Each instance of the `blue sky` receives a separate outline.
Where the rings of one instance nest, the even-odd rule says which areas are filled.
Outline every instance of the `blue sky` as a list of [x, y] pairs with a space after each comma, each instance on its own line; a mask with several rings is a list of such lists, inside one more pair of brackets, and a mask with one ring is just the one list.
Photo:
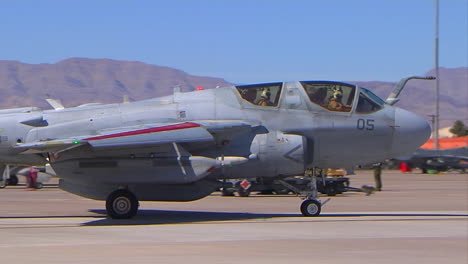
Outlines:
[[[167, 1], [133, 0], [86, 0], [74, 1], [20, 0], [14, 1], [0, 0], [0, 60], [16, 60], [27, 63], [53, 63], [71, 57], [106, 58], [137, 61], [180, 69], [191, 74], [225, 78], [229, 82], [242, 83], [291, 80], [329, 79], [349, 81], [360, 80], [396, 81], [405, 76], [424, 73], [434, 67], [434, 0], [428, 0], [261, 0], [175, 0]], [[466, 67], [468, 63], [468, 0], [440, 0], [440, 67]]]

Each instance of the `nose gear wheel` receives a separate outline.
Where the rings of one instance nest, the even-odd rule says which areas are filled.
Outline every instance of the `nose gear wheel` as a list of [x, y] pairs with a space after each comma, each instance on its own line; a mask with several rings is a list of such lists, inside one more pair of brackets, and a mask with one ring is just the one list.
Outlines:
[[320, 214], [321, 210], [321, 206], [322, 206], [320, 201], [313, 199], [306, 199], [308, 200], [304, 200], [301, 205], [301, 211], [304, 216], [317, 216]]

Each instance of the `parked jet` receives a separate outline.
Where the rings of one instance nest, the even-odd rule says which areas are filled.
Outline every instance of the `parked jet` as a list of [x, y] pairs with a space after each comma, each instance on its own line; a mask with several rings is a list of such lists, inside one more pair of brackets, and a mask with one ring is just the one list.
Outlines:
[[[308, 169], [353, 167], [357, 164], [367, 164], [411, 153], [427, 140], [430, 134], [429, 122], [414, 114], [394, 106], [403, 87], [407, 80], [420, 77], [409, 77], [400, 83], [385, 102], [368, 89], [351, 84], [333, 81], [280, 82], [234, 86], [183, 93], [175, 91], [173, 95], [148, 100], [118, 104], [89, 104], [72, 108], [56, 107], [52, 110], [41, 110], [35, 107], [0, 110], [0, 160], [2, 164], [41, 165], [49, 163], [60, 178], [60, 189], [92, 199], [105, 200], [108, 215], [113, 218], [130, 218], [136, 215], [140, 201], [191, 201], [203, 198], [219, 188], [220, 179], [290, 176], [302, 174]], [[319, 216], [323, 204], [317, 197], [316, 188], [312, 188], [300, 206], [304, 216]]]
[[[8, 185], [14, 186], [19, 184], [19, 180], [18, 176], [23, 176], [28, 179], [31, 167], [23, 166], [10, 167], [8, 164], [3, 171], [3, 179], [0, 178], [0, 188], [4, 188]], [[47, 164], [43, 167], [36, 167], [38, 172], [37, 179], [37, 183], [36, 188], [42, 188], [44, 183], [48, 182], [52, 177], [57, 177], [57, 176], [49, 164]], [[27, 182], [27, 179], [24, 181]]]
[[435, 150], [419, 149], [415, 152], [408, 156], [403, 157], [399, 157], [395, 159], [396, 161], [403, 162], [407, 163], [410, 167], [415, 168], [420, 168], [423, 173], [427, 173], [429, 170], [442, 171], [454, 170], [458, 170], [463, 173], [468, 169], [468, 147], [451, 149], [441, 150]]

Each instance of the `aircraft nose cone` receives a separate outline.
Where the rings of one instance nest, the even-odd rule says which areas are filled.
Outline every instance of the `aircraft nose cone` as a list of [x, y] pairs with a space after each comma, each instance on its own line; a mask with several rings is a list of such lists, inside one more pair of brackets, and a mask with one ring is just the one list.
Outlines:
[[415, 114], [400, 108], [396, 108], [395, 113], [395, 128], [393, 140], [393, 144], [392, 151], [395, 157], [396, 157], [412, 153], [428, 140], [431, 134], [431, 129], [428, 121]]

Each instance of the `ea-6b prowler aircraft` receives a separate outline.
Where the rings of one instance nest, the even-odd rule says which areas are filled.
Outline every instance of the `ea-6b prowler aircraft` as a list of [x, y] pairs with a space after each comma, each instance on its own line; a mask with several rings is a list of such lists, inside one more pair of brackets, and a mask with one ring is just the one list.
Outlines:
[[[71, 108], [56, 107], [52, 110], [41, 110], [35, 107], [0, 110], [0, 163], [6, 165], [42, 165], [49, 163], [60, 178], [60, 189], [92, 199], [105, 200], [108, 215], [113, 218], [130, 218], [136, 215], [140, 201], [193, 201], [207, 196], [220, 187], [221, 179], [294, 176], [303, 174], [306, 170], [316, 168], [349, 168], [359, 164], [367, 164], [411, 153], [427, 140], [430, 134], [429, 122], [412, 113], [394, 106], [406, 81], [412, 78], [428, 78], [415, 76], [402, 80], [385, 102], [366, 88], [342, 82], [323, 81], [282, 82], [235, 86], [182, 93], [176, 92], [171, 96], [120, 104], [89, 104]], [[305, 216], [320, 215], [322, 204], [313, 185], [300, 207]]]

